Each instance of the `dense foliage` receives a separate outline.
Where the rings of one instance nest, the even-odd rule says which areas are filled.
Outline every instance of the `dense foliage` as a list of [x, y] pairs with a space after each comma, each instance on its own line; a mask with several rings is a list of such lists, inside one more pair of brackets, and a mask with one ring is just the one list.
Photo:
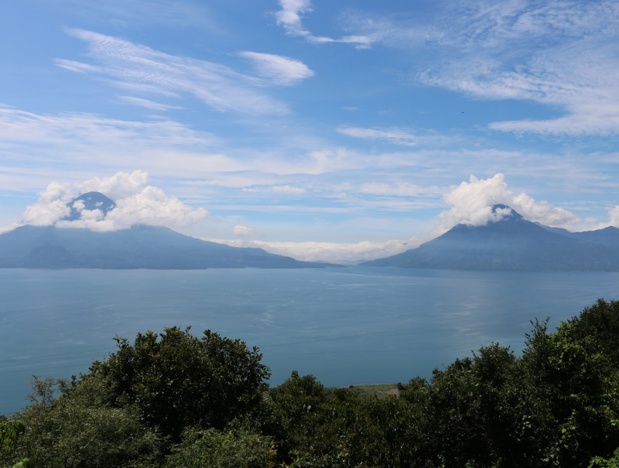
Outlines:
[[417, 378], [399, 386], [399, 396], [364, 395], [356, 388], [327, 389], [312, 376], [293, 374], [283, 385], [269, 389], [265, 383], [270, 374], [256, 349], [207, 331], [198, 339], [185, 330], [170, 328], [160, 335], [150, 332], [136, 336], [134, 343], [118, 338], [118, 350], [103, 361], [93, 363], [89, 372], [70, 382], [51, 379], [35, 380], [31, 403], [20, 413], [0, 420], [0, 466], [78, 467], [139, 466], [236, 467], [422, 467], [619, 466], [619, 302], [599, 301], [549, 333], [545, 322], [534, 322], [521, 356], [495, 343], [434, 373], [429, 380]]
[[267, 388], [265, 381], [270, 375], [268, 367], [261, 363], [261, 355], [256, 348], [249, 350], [242, 341], [223, 338], [216, 333], [206, 330], [200, 340], [187, 331], [175, 327], [165, 329], [165, 333], [159, 335], [152, 332], [138, 334], [132, 346], [127, 339], [116, 338], [119, 350], [103, 362], [96, 362], [91, 366], [89, 374], [81, 379], [100, 380], [106, 382], [107, 402], [115, 407], [136, 406], [146, 424], [177, 442], [184, 429], [191, 426], [223, 428], [235, 418], [243, 417], [258, 407]]

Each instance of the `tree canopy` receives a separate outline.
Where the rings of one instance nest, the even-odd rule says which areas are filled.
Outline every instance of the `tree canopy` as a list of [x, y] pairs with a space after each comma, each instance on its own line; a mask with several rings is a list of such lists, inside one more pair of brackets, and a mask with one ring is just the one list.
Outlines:
[[262, 400], [262, 394], [268, 389], [266, 381], [270, 375], [268, 367], [260, 362], [262, 357], [257, 348], [249, 349], [243, 341], [225, 338], [209, 330], [205, 331], [200, 339], [192, 336], [189, 329], [184, 330], [174, 327], [168, 328], [160, 335], [151, 331], [137, 335], [133, 344], [124, 338], [116, 338], [118, 350], [102, 362], [96, 361], [82, 380], [93, 379], [103, 379], [108, 387], [108, 403], [114, 406], [136, 405], [145, 423], [152, 427], [156, 427], [162, 434], [178, 440], [184, 428], [191, 426], [222, 429], [230, 422], [255, 410]]

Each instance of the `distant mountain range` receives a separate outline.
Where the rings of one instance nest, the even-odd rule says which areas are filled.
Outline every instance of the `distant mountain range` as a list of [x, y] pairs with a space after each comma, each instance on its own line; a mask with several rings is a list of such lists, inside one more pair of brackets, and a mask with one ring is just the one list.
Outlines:
[[[180, 269], [231, 268], [316, 268], [334, 265], [324, 263], [299, 261], [289, 257], [272, 254], [258, 248], [239, 248], [189, 237], [163, 227], [139, 225], [123, 230], [100, 232], [79, 228], [25, 225], [0, 235], [0, 268], [17, 268]], [[529, 221], [506, 205], [494, 205], [493, 212], [508, 213], [498, 221], [479, 226], [459, 224], [444, 234], [414, 249], [389, 257], [362, 263], [361, 266], [387, 266], [417, 268], [487, 270], [551, 271], [619, 271], [619, 229], [612, 227], [594, 231], [576, 232], [544, 226]], [[79, 220], [84, 210], [99, 210], [104, 217], [116, 207], [113, 201], [99, 192], [90, 192], [79, 196], [66, 205], [70, 211], [62, 220], [68, 222]]]
[[457, 225], [444, 234], [414, 249], [390, 257], [362, 263], [362, 266], [387, 266], [419, 268], [489, 270], [550, 271], [619, 271], [619, 228], [609, 227], [601, 230], [584, 232], [572, 232], [562, 229], [546, 227], [526, 220], [514, 210], [504, 205], [495, 205], [492, 210], [510, 210], [510, 214], [495, 222], [491, 222], [484, 226]]
[[[324, 263], [304, 262], [285, 256], [271, 254], [259, 248], [239, 248], [189, 237], [163, 227], [138, 225], [128, 229], [106, 232], [96, 232], [86, 229], [25, 225], [0, 235], [0, 268], [46, 268], [51, 269], [70, 268], [121, 269], [194, 269], [217, 268], [313, 268], [330, 266]], [[67, 206], [72, 210], [63, 220], [72, 221], [80, 219], [81, 211], [98, 209], [105, 215], [116, 207], [114, 202], [100, 192], [90, 192], [74, 199]]]

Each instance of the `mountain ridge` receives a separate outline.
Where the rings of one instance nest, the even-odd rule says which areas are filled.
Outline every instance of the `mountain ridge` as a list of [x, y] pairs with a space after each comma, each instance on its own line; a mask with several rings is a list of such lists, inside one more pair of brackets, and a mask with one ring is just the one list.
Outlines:
[[496, 205], [492, 208], [494, 214], [500, 209], [511, 209], [510, 213], [498, 220], [482, 226], [459, 224], [440, 236], [415, 248], [393, 256], [362, 263], [361, 266], [392, 266], [414, 268], [537, 271], [619, 271], [619, 229], [613, 228], [603, 232], [595, 231], [565, 234], [555, 228], [549, 228], [524, 219], [519, 213], [505, 205]]
[[305, 262], [288, 257], [269, 253], [259, 248], [241, 248], [202, 240], [181, 234], [166, 227], [137, 224], [129, 228], [109, 231], [94, 231], [71, 223], [82, 220], [83, 211], [96, 212], [96, 217], [103, 219], [116, 208], [115, 202], [100, 192], [87, 192], [71, 200], [67, 205], [69, 213], [59, 220], [61, 227], [24, 225], [0, 235], [0, 268], [34, 268], [51, 269], [74, 268], [115, 269], [194, 269], [217, 268], [318, 268], [335, 265], [319, 262]]
[[0, 268], [39, 268], [48, 269], [71, 268], [116, 269], [195, 269], [218, 268], [318, 268], [335, 265], [324, 263], [299, 261], [289, 257], [269, 253], [260, 248], [241, 248], [205, 241], [184, 235], [165, 227], [138, 225], [122, 230], [106, 232], [96, 232], [81, 228], [59, 228], [52, 226], [34, 226], [26, 225], [0, 235]]

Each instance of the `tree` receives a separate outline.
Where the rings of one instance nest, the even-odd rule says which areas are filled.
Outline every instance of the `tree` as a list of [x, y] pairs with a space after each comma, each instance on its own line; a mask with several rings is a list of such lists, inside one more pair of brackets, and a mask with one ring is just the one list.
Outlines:
[[185, 430], [182, 442], [174, 447], [171, 454], [167, 456], [165, 466], [172, 468], [180, 467], [191, 468], [200, 468], [204, 467], [217, 468], [267, 468], [275, 466], [275, 453], [271, 439], [256, 433], [244, 427], [237, 427], [222, 432], [215, 429], [199, 430], [192, 428]]
[[96, 361], [83, 379], [92, 378], [104, 379], [109, 388], [110, 403], [117, 407], [135, 405], [146, 423], [177, 442], [184, 428], [192, 426], [205, 429], [212, 427], [222, 429], [235, 418], [242, 418], [258, 408], [268, 387], [265, 381], [270, 375], [269, 368], [261, 363], [262, 356], [256, 348], [248, 349], [244, 342], [225, 338], [207, 329], [200, 339], [191, 335], [188, 328], [184, 330], [175, 327], [167, 329], [160, 335], [151, 331], [137, 334], [133, 345], [125, 338], [116, 338], [118, 350], [102, 362]]
[[527, 385], [523, 397], [530, 403], [529, 420], [535, 435], [534, 439], [547, 462], [563, 466], [584, 466], [594, 457], [609, 457], [619, 445], [619, 356], [617, 350], [619, 327], [619, 302], [615, 301], [609, 303], [600, 300], [594, 306], [584, 309], [581, 315], [561, 324], [555, 333], [547, 333], [545, 325], [536, 324], [532, 334], [528, 336], [527, 343], [522, 359]]
[[9, 420], [3, 417], [0, 417], [0, 463], [7, 459], [12, 460], [15, 456], [18, 446], [18, 444], [25, 431], [25, 426], [20, 420]]
[[[403, 467], [422, 466], [424, 461], [429, 455], [426, 450], [425, 415], [419, 411], [423, 408], [407, 399], [391, 395], [381, 398], [375, 395], [357, 398], [351, 414], [345, 426], [345, 443], [347, 455], [347, 463], [341, 466], [388, 467]], [[338, 408], [342, 406], [342, 402], [336, 399]]]
[[327, 389], [311, 375], [301, 377], [294, 371], [289, 379], [269, 392], [270, 420], [265, 429], [277, 443], [280, 461], [287, 465], [321, 467], [391, 467], [414, 466], [423, 454], [420, 407], [408, 400], [391, 396], [380, 398], [376, 396], [362, 396], [355, 388]]
[[102, 467], [133, 466], [140, 464], [149, 464], [155, 461], [159, 455], [161, 446], [159, 437], [140, 422], [139, 414], [135, 407], [116, 408], [101, 403], [101, 395], [107, 390], [101, 386], [101, 382], [89, 379], [71, 391], [54, 398], [58, 386], [66, 389], [65, 383], [54, 379], [35, 379], [32, 403], [18, 415], [25, 428], [11, 461], [16, 462], [21, 459], [24, 466]]
[[293, 371], [290, 378], [279, 386], [269, 391], [268, 398], [268, 420], [265, 425], [265, 429], [277, 442], [277, 447], [280, 459], [286, 464], [295, 462], [304, 466], [329, 466], [329, 462], [333, 463], [336, 442], [332, 430], [336, 428], [338, 422], [329, 416], [328, 408], [329, 392], [313, 375], [299, 376], [298, 371]]

